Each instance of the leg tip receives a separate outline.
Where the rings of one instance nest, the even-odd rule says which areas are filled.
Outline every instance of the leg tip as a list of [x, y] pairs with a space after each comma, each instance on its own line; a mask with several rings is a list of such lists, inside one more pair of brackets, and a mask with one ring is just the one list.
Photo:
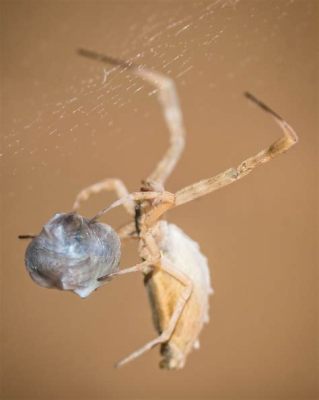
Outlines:
[[263, 102], [256, 97], [254, 95], [247, 91], [245, 91], [244, 94], [245, 97], [260, 107], [260, 108], [269, 113], [279, 120], [283, 122], [283, 118], [279, 115]]
[[89, 50], [81, 48], [77, 48], [77, 54], [81, 56], [105, 63], [106, 63], [124, 68], [130, 68], [134, 67], [133, 63], [113, 58], [112, 57]]

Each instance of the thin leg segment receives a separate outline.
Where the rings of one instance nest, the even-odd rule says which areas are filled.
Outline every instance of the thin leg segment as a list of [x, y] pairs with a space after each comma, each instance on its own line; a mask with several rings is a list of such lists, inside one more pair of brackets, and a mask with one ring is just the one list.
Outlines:
[[136, 65], [132, 63], [119, 60], [87, 50], [80, 49], [78, 54], [100, 61], [119, 66], [124, 69], [127, 69], [137, 76], [153, 85], [157, 89], [158, 98], [163, 110], [163, 114], [169, 130], [170, 136], [168, 149], [154, 170], [147, 179], [147, 181], [154, 181], [163, 184], [172, 172], [182, 153], [185, 143], [185, 131], [182, 113], [175, 85], [173, 80], [166, 76], [141, 66]]
[[188, 278], [178, 270], [176, 268], [165, 262], [160, 264], [160, 269], [166, 272], [181, 283], [184, 287], [179, 299], [177, 302], [173, 313], [166, 329], [156, 338], [147, 343], [139, 349], [135, 351], [128, 356], [118, 362], [115, 366], [120, 367], [129, 362], [135, 359], [151, 349], [157, 345], [167, 342], [171, 337], [176, 327], [176, 325], [183, 311], [186, 304], [192, 293], [192, 283], [189, 278]]
[[130, 267], [121, 270], [117, 272], [106, 275], [98, 278], [97, 280], [99, 281], [103, 281], [108, 280], [116, 276], [123, 275], [128, 274], [126, 273], [140, 272], [145, 273], [149, 272], [149, 271], [155, 263], [158, 263], [158, 259], [153, 259], [155, 260], [148, 260]]
[[92, 222], [103, 216], [105, 214], [112, 209], [125, 204], [129, 200], [134, 202], [137, 201], [145, 201], [152, 200], [154, 201], [153, 206], [157, 209], [156, 207], [164, 203], [174, 204], [175, 199], [175, 195], [169, 192], [165, 191], [158, 192], [154, 191], [148, 192], [134, 192], [127, 195], [121, 198], [114, 202], [109, 206], [103, 209], [96, 214], [91, 220]]
[[158, 92], [158, 98], [163, 110], [163, 114], [169, 130], [170, 135], [169, 140], [169, 147], [164, 155], [157, 165], [154, 171], [148, 176], [147, 181], [155, 181], [163, 185], [174, 169], [182, 153], [185, 146], [185, 138], [186, 132], [184, 126], [183, 117], [175, 84], [173, 80], [165, 76], [155, 72], [140, 68], [138, 70], [138, 74], [157, 88]]
[[[127, 197], [129, 193], [126, 187], [123, 182], [119, 179], [115, 178], [108, 178], [104, 180], [89, 186], [83, 189], [76, 197], [75, 201], [73, 205], [73, 210], [78, 210], [81, 203], [89, 199], [91, 195], [100, 193], [104, 191], [114, 191], [119, 199], [120, 198]], [[131, 198], [127, 198], [123, 205], [126, 210], [130, 215], [134, 215], [135, 211], [135, 206], [134, 202]]]
[[266, 149], [262, 150], [257, 154], [245, 160], [236, 168], [231, 168], [211, 178], [205, 179], [182, 189], [177, 192], [175, 202], [176, 205], [180, 205], [188, 202], [217, 190], [238, 180], [244, 177], [254, 170], [257, 167], [271, 160], [278, 155], [284, 153], [291, 147], [298, 142], [298, 136], [290, 125], [266, 105], [249, 93], [245, 93], [246, 97], [262, 108], [265, 111], [272, 115], [278, 125], [280, 126], [284, 133], [284, 135], [277, 140]]

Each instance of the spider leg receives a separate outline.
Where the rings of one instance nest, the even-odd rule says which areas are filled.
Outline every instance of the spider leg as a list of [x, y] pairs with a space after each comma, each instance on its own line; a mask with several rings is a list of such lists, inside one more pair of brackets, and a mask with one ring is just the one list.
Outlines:
[[148, 82], [155, 87], [158, 98], [163, 110], [163, 114], [169, 130], [170, 136], [168, 149], [154, 170], [147, 179], [147, 181], [163, 184], [172, 172], [180, 157], [184, 148], [185, 142], [185, 130], [183, 121], [183, 117], [174, 81], [168, 77], [164, 75], [146, 68], [132, 63], [119, 60], [84, 49], [80, 49], [78, 54], [103, 62], [119, 66], [124, 69], [127, 69], [137, 76]]
[[92, 218], [91, 217], [91, 222], [95, 221], [106, 213], [112, 209], [125, 204], [128, 200], [135, 201], [154, 200], [152, 211], [153, 209], [157, 210], [157, 205], [161, 205], [163, 203], [167, 203], [174, 204], [175, 200], [175, 195], [169, 192], [165, 191], [158, 192], [156, 191], [144, 192], [134, 192], [127, 195], [119, 199], [114, 202], [109, 206], [101, 210]]
[[176, 194], [175, 204], [177, 206], [188, 202], [217, 190], [238, 180], [244, 177], [254, 170], [257, 167], [271, 160], [278, 155], [284, 153], [291, 147], [298, 142], [298, 136], [290, 125], [266, 105], [249, 93], [245, 93], [246, 97], [252, 101], [272, 116], [278, 125], [280, 126], [284, 133], [284, 135], [278, 139], [267, 148], [261, 151], [255, 155], [245, 160], [236, 168], [231, 168], [213, 177], [203, 180], [179, 190]]
[[156, 87], [158, 99], [162, 107], [163, 114], [169, 131], [169, 146], [162, 158], [158, 163], [154, 170], [145, 181], [157, 182], [163, 185], [174, 169], [183, 151], [185, 144], [185, 131], [182, 112], [177, 92], [174, 81], [170, 78], [157, 72], [148, 70], [140, 66], [135, 73]]
[[152, 340], [147, 343], [139, 349], [133, 352], [123, 359], [116, 363], [115, 367], [120, 367], [129, 362], [135, 359], [151, 349], [157, 345], [165, 343], [169, 341], [173, 333], [186, 304], [192, 293], [193, 286], [191, 280], [183, 274], [177, 269], [166, 261], [161, 260], [160, 264], [157, 266], [163, 271], [167, 273], [182, 284], [184, 288], [181, 293], [179, 298], [175, 305], [175, 308], [171, 316], [167, 326], [159, 336]]
[[157, 261], [159, 260], [155, 258], [153, 259], [147, 260], [137, 264], [131, 267], [126, 268], [114, 273], [99, 277], [97, 280], [100, 281], [108, 280], [116, 276], [123, 275], [134, 272], [140, 272], [147, 273]]
[[[97, 194], [103, 191], [114, 191], [119, 198], [123, 198], [129, 194], [127, 189], [123, 182], [119, 179], [115, 178], [108, 178], [104, 180], [91, 185], [81, 190], [77, 196], [73, 205], [73, 210], [78, 210], [80, 206], [81, 202], [88, 200], [92, 194]], [[126, 210], [130, 215], [134, 215], [135, 211], [135, 205], [133, 199], [127, 198], [123, 205]]]

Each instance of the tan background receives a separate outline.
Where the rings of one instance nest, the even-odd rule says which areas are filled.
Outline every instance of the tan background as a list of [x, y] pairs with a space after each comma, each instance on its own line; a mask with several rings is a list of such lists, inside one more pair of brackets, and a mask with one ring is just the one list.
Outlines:
[[[244, 1], [240, 2], [146, 1], [81, 1], [15, 1], [1, 2], [2, 20], [3, 109], [1, 134], [3, 139], [2, 266], [1, 360], [2, 374], [2, 399], [210, 399], [317, 399], [318, 357], [316, 247], [316, 213], [318, 202], [315, 197], [318, 169], [316, 114], [317, 65], [315, 60], [317, 21], [316, 1]], [[183, 372], [170, 372], [158, 370], [159, 352], [154, 350], [122, 370], [113, 370], [112, 363], [154, 336], [147, 300], [140, 275], [125, 276], [83, 300], [71, 294], [41, 289], [30, 280], [24, 269], [23, 260], [26, 243], [16, 240], [19, 233], [37, 232], [54, 212], [69, 210], [75, 195], [82, 187], [108, 176], [120, 176], [131, 190], [138, 189], [140, 180], [149, 173], [167, 145], [167, 133], [155, 96], [148, 96], [151, 88], [137, 81], [115, 73], [107, 77], [107, 86], [103, 88], [104, 66], [78, 57], [74, 52], [79, 45], [122, 58], [137, 57], [142, 62], [175, 78], [183, 107], [188, 134], [186, 152], [166, 188], [172, 191], [234, 165], [274, 140], [281, 133], [269, 117], [245, 101], [241, 93], [248, 88], [289, 120], [300, 135], [300, 144], [285, 155], [265, 166], [246, 179], [202, 200], [184, 206], [169, 214], [169, 219], [180, 226], [199, 243], [210, 262], [215, 293], [211, 301], [211, 323], [201, 332], [201, 350], [192, 353]], [[91, 215], [114, 199], [111, 195], [100, 195], [83, 207], [84, 215]], [[133, 264], [137, 259], [134, 244], [123, 247], [122, 267]], [[115, 227], [126, 221], [125, 214], [118, 209], [104, 219]]]

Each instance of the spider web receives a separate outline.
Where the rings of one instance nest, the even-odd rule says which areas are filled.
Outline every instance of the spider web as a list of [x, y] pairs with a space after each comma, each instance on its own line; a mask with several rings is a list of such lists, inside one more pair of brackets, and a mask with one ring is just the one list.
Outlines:
[[[139, 139], [122, 131], [121, 121], [123, 114], [134, 121], [134, 114], [147, 125], [151, 124], [149, 111], [140, 99], [155, 96], [156, 91], [139, 79], [115, 68], [81, 59], [74, 54], [75, 46], [86, 47], [86, 43], [74, 41], [73, 48], [65, 48], [58, 40], [71, 34], [72, 27], [67, 19], [55, 23], [54, 35], [32, 41], [32, 54], [12, 52], [5, 45], [5, 54], [19, 61], [20, 68], [10, 71], [10, 66], [6, 66], [5, 96], [10, 97], [12, 86], [19, 96], [13, 99], [23, 111], [22, 115], [15, 112], [15, 107], [10, 98], [7, 106], [9, 110], [3, 137], [2, 157], [10, 163], [3, 173], [14, 178], [19, 173], [30, 176], [50, 167], [48, 152], [61, 159], [72, 158], [82, 145], [83, 129], [90, 141], [88, 150], [92, 161], [101, 156], [96, 153], [101, 135], [119, 138], [115, 151], [130, 145], [135, 146]], [[186, 8], [184, 2], [142, 3], [138, 8], [128, 7], [126, 2], [104, 7], [105, 16], [91, 26], [94, 36], [100, 38], [95, 48], [88, 42], [91, 49], [153, 68], [173, 78], [180, 88], [186, 87], [194, 80], [200, 79], [203, 74], [201, 67], [203, 62], [212, 65], [212, 76], [207, 86], [211, 90], [215, 90], [226, 82], [235, 79], [246, 66], [255, 61], [253, 54], [244, 51], [247, 44], [239, 35], [232, 37], [234, 49], [243, 53], [236, 70], [231, 64], [217, 80], [213, 73], [214, 64], [225, 61], [225, 56], [216, 45], [225, 39], [225, 34], [234, 23], [238, 23], [238, 0], [220, 1], [189, 1]], [[279, 19], [275, 22], [265, 19], [265, 25], [271, 24], [272, 30], [270, 36], [261, 38], [262, 42], [272, 39], [279, 29], [281, 20], [287, 16], [290, 0], [283, 4], [277, 4]], [[47, 88], [47, 82], [57, 78], [61, 73], [67, 78], [68, 85]], [[32, 93], [27, 97], [17, 89], [21, 80]], [[249, 19], [253, 21], [258, 5], [251, 3]], [[119, 38], [118, 20], [121, 21], [121, 29], [125, 28], [125, 33]], [[58, 176], [63, 172], [57, 167], [52, 173]], [[47, 50], [52, 44], [56, 51], [53, 55]], [[61, 54], [61, 47], [64, 55], [68, 54], [67, 64]], [[46, 64], [53, 57], [49, 68], [40, 66]], [[15, 161], [22, 158], [26, 160], [23, 165]], [[22, 183], [32, 190], [26, 178]], [[258, 34], [258, 27], [254, 26], [254, 34]], [[20, 75], [23, 70], [27, 72], [24, 76]], [[36, 155], [38, 162], [32, 162]], [[251, 29], [247, 21], [247, 29]], [[279, 55], [277, 62], [281, 62]]]

